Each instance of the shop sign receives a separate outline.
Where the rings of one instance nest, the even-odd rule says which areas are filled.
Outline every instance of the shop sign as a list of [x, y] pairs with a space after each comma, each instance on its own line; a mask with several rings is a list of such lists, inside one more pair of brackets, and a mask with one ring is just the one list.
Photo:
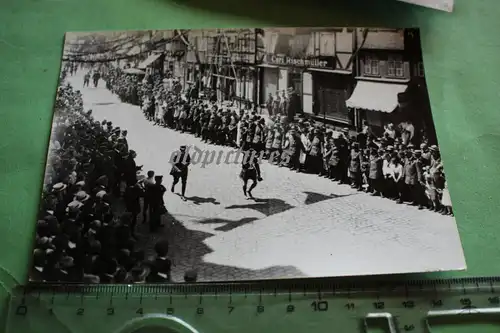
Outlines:
[[296, 58], [283, 55], [277, 55], [269, 54], [264, 57], [264, 63], [280, 66], [302, 67], [307, 68], [323, 68], [334, 69], [335, 65], [334, 57], [320, 56], [316, 57], [302, 58]]

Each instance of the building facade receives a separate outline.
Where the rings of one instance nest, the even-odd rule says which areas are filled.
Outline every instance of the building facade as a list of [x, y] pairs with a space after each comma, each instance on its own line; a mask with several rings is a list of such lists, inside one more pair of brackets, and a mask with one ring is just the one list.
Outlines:
[[346, 102], [351, 92], [353, 84], [354, 30], [339, 28], [287, 28], [283, 29], [265, 29], [264, 34], [264, 49], [259, 66], [261, 70], [260, 80], [261, 84], [260, 102], [264, 103], [268, 96], [283, 95], [292, 92], [297, 93], [301, 100], [302, 111], [312, 117], [349, 124], [352, 122]]
[[417, 29], [356, 29], [356, 36], [358, 49], [355, 72], [356, 86], [346, 105], [354, 112], [354, 125], [359, 128], [364, 120], [376, 130], [381, 131], [384, 125], [388, 123], [399, 124], [405, 122], [410, 122], [420, 127], [429, 122], [430, 110], [425, 82], [419, 35]]
[[202, 83], [204, 88], [216, 93], [219, 100], [235, 100], [244, 103], [253, 103], [255, 99], [255, 85], [256, 81], [255, 62], [256, 38], [255, 29], [219, 29], [217, 30], [203, 31], [204, 36], [202, 42], [203, 46], [199, 50], [206, 50], [206, 62], [204, 66]]

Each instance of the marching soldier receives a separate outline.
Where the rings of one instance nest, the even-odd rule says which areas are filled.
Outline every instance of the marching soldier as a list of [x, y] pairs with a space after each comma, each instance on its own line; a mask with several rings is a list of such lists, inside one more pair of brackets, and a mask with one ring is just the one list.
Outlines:
[[170, 173], [173, 177], [173, 182], [171, 188], [172, 194], [175, 190], [175, 185], [181, 180], [182, 189], [181, 190], [181, 199], [186, 202], [185, 194], [187, 182], [188, 174], [188, 170], [191, 160], [190, 155], [186, 151], [186, 147], [187, 146], [183, 145], [178, 152], [176, 152], [174, 156], [172, 168]]
[[[242, 164], [242, 169], [239, 177], [243, 180], [243, 192], [246, 197], [247, 195], [249, 199], [255, 199], [252, 195], [252, 191], [256, 186], [258, 182], [263, 180], [261, 177], [261, 173], [259, 163], [259, 158], [256, 150], [250, 149], [247, 154], [245, 154]], [[252, 183], [249, 189], [247, 191], [247, 184], [249, 180], [252, 180]]]
[[89, 85], [91, 75], [90, 72], [87, 72], [84, 76], [84, 81], [83, 85], [84, 87], [88, 87]]
[[101, 76], [99, 72], [97, 70], [93, 75], [93, 79], [94, 87], [97, 87], [99, 82], [99, 80]]

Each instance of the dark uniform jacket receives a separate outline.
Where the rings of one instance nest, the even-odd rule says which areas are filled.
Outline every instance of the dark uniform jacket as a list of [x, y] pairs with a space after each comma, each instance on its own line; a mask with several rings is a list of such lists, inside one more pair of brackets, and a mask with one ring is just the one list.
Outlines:
[[337, 166], [340, 162], [341, 157], [340, 156], [340, 152], [338, 148], [339, 147], [334, 146], [331, 150], [328, 162], [329, 165], [333, 166]]
[[421, 162], [415, 159], [409, 159], [405, 162], [403, 170], [404, 174], [405, 182], [408, 185], [415, 185], [422, 181], [423, 177], [422, 168]]
[[283, 135], [281, 131], [279, 130], [275, 130], [274, 132], [272, 146], [273, 149], [281, 149], [282, 147], [282, 143]]
[[349, 171], [353, 173], [357, 173], [361, 172], [361, 161], [362, 163], [361, 152], [359, 151], [351, 150], [350, 163], [349, 167]]
[[369, 170], [369, 178], [372, 179], [381, 179], [383, 176], [382, 168], [383, 164], [383, 161], [381, 157], [372, 155], [371, 157], [370, 155]]

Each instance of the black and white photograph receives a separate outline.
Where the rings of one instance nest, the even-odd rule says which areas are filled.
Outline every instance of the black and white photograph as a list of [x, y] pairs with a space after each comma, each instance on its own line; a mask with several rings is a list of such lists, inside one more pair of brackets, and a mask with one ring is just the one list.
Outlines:
[[431, 8], [445, 11], [450, 12], [454, 11], [453, 10], [454, 4], [454, 0], [398, 0], [400, 1]]
[[35, 235], [30, 281], [37, 283], [175, 283], [369, 275], [464, 270], [466, 266], [427, 91], [419, 30], [345, 27], [309, 28], [262, 28], [85, 32], [66, 33]]

